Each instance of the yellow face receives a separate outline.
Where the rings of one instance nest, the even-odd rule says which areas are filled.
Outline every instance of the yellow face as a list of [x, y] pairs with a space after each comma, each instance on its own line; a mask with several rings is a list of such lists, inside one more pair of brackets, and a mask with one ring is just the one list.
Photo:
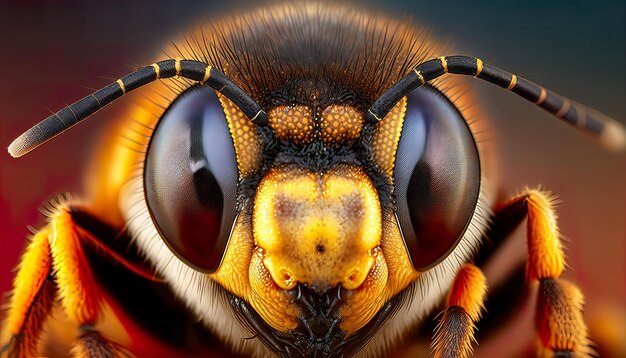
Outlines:
[[[432, 90], [413, 98], [410, 106], [408, 97], [402, 98], [379, 124], [365, 124], [363, 109], [350, 104], [332, 103], [322, 106], [289, 103], [268, 107], [268, 127], [257, 128], [236, 105], [218, 92], [210, 112], [226, 124], [226, 131], [219, 135], [233, 141], [225, 145], [234, 151], [233, 162], [243, 190], [237, 193], [237, 214], [218, 270], [201, 274], [184, 264], [186, 256], [172, 247], [158, 246], [153, 238], [160, 233], [152, 228], [145, 230], [141, 223], [151, 219], [155, 225], [168, 225], [153, 217], [133, 213], [147, 188], [134, 177], [125, 177], [123, 181], [131, 181], [122, 204], [130, 223], [130, 230], [138, 234], [139, 242], [150, 250], [169, 281], [179, 283], [178, 290], [188, 292], [195, 283], [199, 292], [206, 292], [206, 282], [216, 283], [240, 307], [246, 307], [243, 316], [261, 327], [288, 337], [299, 334], [305, 329], [322, 329], [345, 338], [368, 337], [368, 333], [380, 327], [381, 316], [406, 302], [406, 292], [415, 292], [416, 283], [432, 279], [437, 272], [425, 272], [415, 269], [394, 203], [395, 171], [398, 154], [408, 112], [412, 112], [413, 122], [420, 122], [415, 108], [433, 106], [429, 101], [441, 101], [442, 93]], [[205, 308], [225, 310], [223, 306], [187, 295], [188, 301], [201, 317], [213, 316]], [[183, 114], [176, 122], [194, 119], [195, 115], [177, 111], [175, 98], [170, 98], [170, 110], [153, 121], [146, 121], [145, 128], [169, 121], [165, 117], [174, 113]], [[145, 154], [127, 149], [129, 165], [145, 158]], [[368, 153], [360, 157], [351, 156], [355, 143], [362, 146], [365, 140]], [[441, 223], [437, 222], [418, 234], [428, 240], [428, 230], [439, 230]], [[178, 96], [189, 99], [202, 92], [195, 88]], [[192, 185], [171, 179], [168, 186], [185, 188]], [[166, 132], [168, 138], [185, 138], [190, 133]], [[186, 162], [186, 152], [179, 157], [173, 157], [171, 163]], [[315, 316], [323, 316], [326, 321], [310, 324]], [[329, 341], [323, 343], [335, 348], [342, 340]], [[420, 314], [412, 312], [412, 319], [402, 323], [406, 327]], [[421, 291], [428, 305], [436, 301]], [[180, 200], [178, 195], [167, 202], [167, 207]], [[271, 146], [278, 146], [280, 150], [267, 154]], [[145, 137], [138, 132], [134, 140], [140, 141]], [[404, 149], [404, 158], [415, 149]], [[192, 229], [197, 225], [187, 224], [186, 228]], [[188, 173], [180, 179], [190, 180]], [[164, 264], [177, 261], [177, 266]], [[144, 177], [152, 173], [145, 169]], [[465, 125], [462, 117], [456, 119]]]
[[284, 290], [293, 289], [297, 283], [306, 284], [318, 291], [324, 291], [339, 285], [349, 290], [357, 289], [364, 281], [378, 256], [381, 234], [381, 208], [376, 190], [361, 167], [341, 165], [323, 173], [317, 173], [297, 167], [287, 166], [272, 168], [262, 179], [257, 189], [253, 219], [253, 231], [256, 249], [263, 258], [263, 263], [277, 285]]
[[[210, 276], [237, 296], [244, 297], [267, 324], [277, 331], [285, 333], [297, 329], [306, 313], [298, 297], [305, 290], [321, 297], [339, 291], [342, 298], [334, 314], [342, 331], [349, 335], [357, 331], [370, 321], [386, 303], [420, 275], [412, 267], [392, 210], [384, 208], [380, 201], [378, 189], [361, 164], [340, 162], [315, 169], [296, 161], [285, 160], [283, 164], [273, 165], [262, 175], [255, 190], [250, 221], [241, 217], [235, 228], [221, 268]], [[270, 128], [279, 140], [301, 149], [316, 141], [325, 147], [336, 148], [360, 137], [364, 127], [363, 114], [351, 106], [332, 105], [317, 111], [302, 105], [276, 107], [268, 111]], [[378, 125], [373, 137], [375, 142], [374, 157], [378, 166], [392, 172], [406, 104], [404, 99], [392, 111], [385, 122]], [[260, 139], [241, 129], [247, 123], [230, 102], [222, 98], [234, 143], [240, 170], [248, 173], [258, 170], [260, 161], [253, 158], [261, 152], [255, 151]]]

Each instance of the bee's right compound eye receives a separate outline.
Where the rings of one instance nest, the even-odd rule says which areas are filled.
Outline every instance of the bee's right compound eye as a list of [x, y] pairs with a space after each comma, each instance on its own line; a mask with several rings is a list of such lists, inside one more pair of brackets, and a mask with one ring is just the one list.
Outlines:
[[431, 87], [423, 87], [409, 94], [402, 134], [398, 146], [394, 175], [396, 188], [397, 216], [406, 246], [414, 267], [419, 271], [427, 270], [442, 261], [456, 247], [466, 230], [476, 207], [480, 188], [480, 168], [477, 148], [472, 135], [464, 119], [456, 107], [443, 94]]
[[225, 251], [236, 215], [236, 194], [238, 175], [235, 152], [225, 115], [214, 90], [199, 85], [188, 90], [176, 99], [162, 116], [153, 134], [145, 159], [144, 180], [145, 196], [151, 217], [161, 236], [172, 251], [182, 260], [199, 271], [212, 272], [218, 269]]

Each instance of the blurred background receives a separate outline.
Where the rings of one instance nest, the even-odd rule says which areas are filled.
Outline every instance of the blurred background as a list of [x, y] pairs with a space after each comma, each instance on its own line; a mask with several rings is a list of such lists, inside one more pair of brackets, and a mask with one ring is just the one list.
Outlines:
[[[227, 2], [195, 1], [110, 1], [0, 1], [0, 67], [3, 71], [0, 86], [0, 146], [7, 146], [15, 137], [46, 116], [130, 71], [135, 66], [151, 63], [168, 41], [176, 38], [197, 20], [255, 6], [247, 2], [231, 0]], [[484, 112], [492, 127], [487, 137], [493, 141], [498, 164], [499, 196], [504, 199], [517, 193], [526, 186], [535, 187], [541, 185], [555, 192], [562, 201], [558, 208], [561, 232], [567, 240], [569, 270], [565, 276], [578, 283], [587, 297], [586, 314], [594, 332], [605, 330], [601, 339], [617, 331], [617, 340], [626, 328], [626, 276], [624, 260], [626, 253], [626, 155], [609, 152], [527, 102], [489, 84], [476, 83], [473, 87], [479, 94]], [[626, 36], [626, 7], [624, 1], [480, 2], [437, 1], [433, 2], [388, 0], [383, 3], [353, 2], [353, 6], [369, 8], [398, 17], [411, 17], [414, 23], [432, 30], [432, 36], [442, 42], [448, 42], [455, 53], [479, 56], [486, 62], [516, 73], [570, 98], [602, 111], [626, 125], [626, 83], [625, 72]], [[8, 154], [0, 152], [0, 293], [10, 290], [13, 269], [26, 242], [27, 226], [42, 227], [43, 221], [37, 209], [52, 197], [65, 192], [80, 194], [84, 189], [83, 177], [98, 139], [106, 132], [106, 120], [119, 113], [115, 105], [101, 112], [93, 119], [21, 159], [11, 159]], [[514, 356], [532, 352], [532, 305], [527, 305], [520, 318], [480, 344], [478, 356]], [[487, 270], [489, 278], [497, 276], [514, 257], [523, 257], [526, 251], [523, 230], [518, 230], [505, 249], [506, 254]]]

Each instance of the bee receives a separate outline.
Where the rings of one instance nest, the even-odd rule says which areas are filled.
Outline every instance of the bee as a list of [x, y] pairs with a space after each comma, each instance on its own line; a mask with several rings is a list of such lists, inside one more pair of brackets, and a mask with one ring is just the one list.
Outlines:
[[[144, 104], [125, 113], [123, 146], [110, 145], [97, 158], [103, 169], [93, 180], [97, 189], [87, 201], [60, 196], [44, 208], [49, 223], [34, 233], [20, 262], [2, 331], [1, 350], [9, 356], [50, 354], [67, 339], [74, 354], [92, 356], [159, 356], [224, 354], [298, 356], [386, 355], [409, 331], [439, 312], [431, 353], [440, 357], [472, 355], [475, 326], [480, 323], [488, 290], [483, 268], [510, 232], [526, 218], [528, 253], [525, 279], [536, 289], [538, 354], [593, 354], [582, 313], [583, 295], [575, 284], [560, 277], [566, 266], [551, 195], [547, 191], [527, 189], [509, 199], [497, 200], [487, 142], [480, 140], [481, 122], [472, 121], [479, 113], [480, 98], [464, 89], [471, 76], [508, 90], [574, 126], [608, 148], [623, 150], [625, 139], [623, 128], [615, 121], [513, 73], [499, 69], [480, 58], [448, 53], [412, 24], [338, 5], [275, 5], [198, 27], [166, 50], [167, 57], [120, 78], [40, 122], [11, 143], [8, 153], [19, 158], [134, 90], [148, 92]], [[43, 330], [52, 314], [59, 317], [52, 330]]]

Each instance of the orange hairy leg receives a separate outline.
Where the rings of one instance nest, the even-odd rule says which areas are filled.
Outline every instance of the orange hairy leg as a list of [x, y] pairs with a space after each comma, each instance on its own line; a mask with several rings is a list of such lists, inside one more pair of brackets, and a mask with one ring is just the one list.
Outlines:
[[525, 199], [528, 212], [527, 223], [528, 249], [527, 278], [532, 285], [538, 284], [537, 312], [535, 318], [539, 342], [539, 355], [548, 357], [568, 353], [572, 356], [587, 356], [592, 353], [586, 325], [583, 316], [584, 297], [576, 285], [565, 280], [559, 278], [565, 268], [565, 260], [559, 238], [555, 212], [552, 207], [552, 201], [548, 195], [540, 191], [531, 190], [521, 196]]
[[[593, 354], [582, 312], [584, 297], [576, 286], [560, 277], [566, 266], [562, 245], [560, 241], [553, 203], [554, 199], [547, 193], [539, 190], [527, 190], [498, 207], [493, 218], [493, 225], [487, 235], [489, 239], [474, 259], [475, 264], [480, 267], [484, 266], [513, 231], [523, 220], [527, 218], [527, 236], [528, 256], [525, 273], [527, 283], [538, 291], [535, 321], [537, 329], [538, 356], [551, 357], [561, 354], [574, 357], [589, 356]], [[510, 307], [517, 307], [523, 302], [524, 290], [517, 289], [516, 285], [522, 285], [524, 270], [515, 270], [504, 285], [508, 293], [505, 302], [489, 302], [493, 299], [502, 300], [502, 297], [489, 297], [487, 304], [487, 326], [481, 324], [482, 332], [498, 326], [515, 310]], [[458, 308], [450, 310], [454, 305], [449, 302], [439, 324], [434, 347], [436, 356], [452, 356], [463, 357], [457, 353], [463, 351], [462, 344], [471, 350], [471, 339], [462, 338], [465, 331], [456, 330], [456, 336], [444, 329], [443, 324], [453, 312], [455, 318], [466, 327], [469, 321], [467, 317], [463, 320]], [[465, 292], [457, 290], [463, 274], [460, 270], [448, 299], [456, 297], [465, 303], [470, 295], [456, 295], [452, 292]], [[441, 345], [442, 339], [453, 343], [458, 348], [443, 352]], [[511, 297], [511, 292], [515, 292], [516, 299]]]
[[37, 355], [37, 340], [41, 335], [44, 323], [57, 299], [69, 321], [81, 330], [72, 350], [73, 355], [88, 356], [112, 356], [118, 350], [116, 346], [108, 342], [93, 328], [101, 315], [102, 298], [86, 258], [84, 249], [85, 237], [73, 219], [70, 206], [64, 203], [57, 203], [51, 211], [48, 224], [41, 230], [35, 234], [24, 255], [14, 282], [14, 289], [9, 305], [6, 325], [7, 329], [2, 338], [3, 345], [2, 352], [11, 357], [24, 357]]
[[470, 357], [473, 350], [475, 324], [480, 318], [487, 289], [486, 278], [479, 268], [471, 264], [466, 264], [459, 271], [456, 276], [447, 298], [446, 308], [441, 314], [441, 319], [437, 327], [432, 345], [435, 357]]
[[[508, 201], [497, 211], [496, 224], [501, 224], [494, 232], [498, 234], [509, 234], [525, 216], [527, 220], [527, 236], [528, 258], [526, 265], [526, 279], [532, 288], [537, 287], [538, 292], [535, 321], [539, 348], [538, 355], [548, 357], [564, 354], [571, 356], [589, 356], [594, 352], [589, 346], [588, 332], [582, 313], [584, 297], [576, 286], [560, 277], [566, 266], [565, 259], [556, 221], [556, 214], [553, 208], [554, 199], [547, 193], [540, 190], [527, 190]], [[478, 262], [482, 261], [481, 256], [487, 256], [487, 252], [481, 252], [477, 258]], [[498, 242], [493, 246], [498, 246]]]
[[7, 317], [6, 331], [1, 334], [2, 342], [7, 344], [2, 347], [2, 352], [7, 352], [10, 357], [32, 356], [36, 354], [37, 338], [41, 333], [45, 319], [51, 311], [56, 290], [50, 276], [51, 272], [51, 264], [50, 249], [48, 243], [49, 230], [45, 228], [34, 235], [23, 256], [19, 266], [19, 270], [14, 280], [14, 289], [10, 304], [11, 308]]

